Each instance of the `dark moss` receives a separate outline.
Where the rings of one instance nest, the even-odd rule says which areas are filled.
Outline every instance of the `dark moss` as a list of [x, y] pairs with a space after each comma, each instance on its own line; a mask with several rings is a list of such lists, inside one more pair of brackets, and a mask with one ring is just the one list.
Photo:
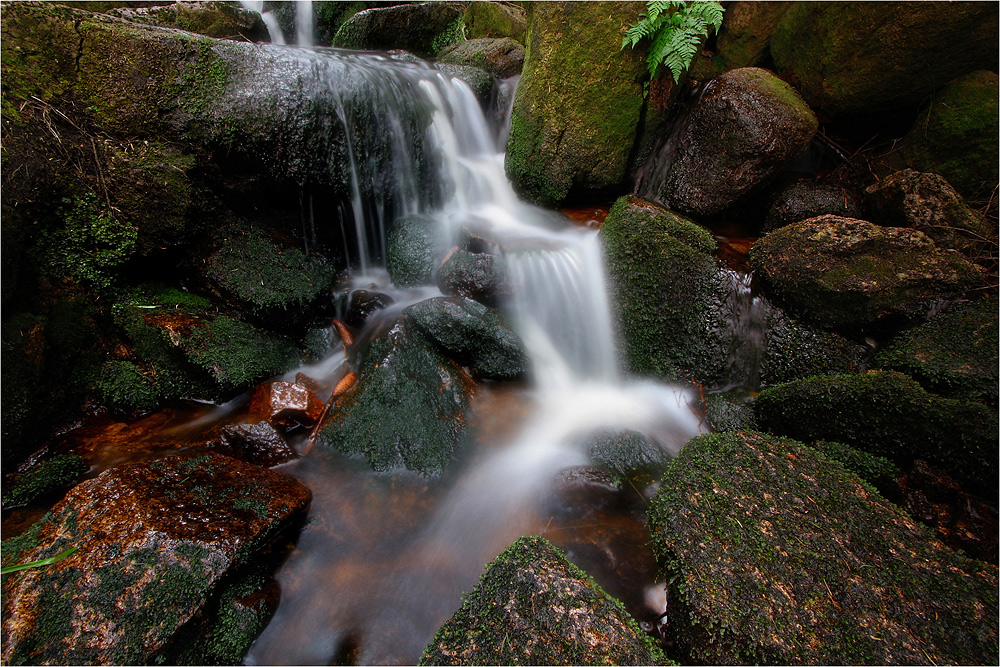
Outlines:
[[930, 534], [840, 466], [798, 442], [749, 431], [701, 436], [690, 441], [670, 464], [649, 510], [654, 550], [669, 579], [670, 611], [668, 632], [679, 644], [689, 662], [714, 664], [834, 664], [979, 663], [995, 661], [997, 652], [996, 569], [943, 548]]
[[741, 431], [756, 428], [756, 420], [750, 396], [741, 391], [730, 391], [732, 392], [709, 394], [705, 400], [705, 418], [713, 432]]
[[628, 614], [621, 603], [608, 595], [588, 575], [566, 559], [562, 552], [541, 537], [522, 537], [493, 560], [475, 587], [464, 599], [462, 607], [439, 630], [421, 658], [420, 664], [505, 664], [509, 665], [566, 664], [669, 664], [660, 650]]
[[998, 312], [1000, 308], [997, 296], [952, 304], [925, 322], [898, 334], [874, 357], [877, 367], [907, 373], [929, 390], [951, 398], [979, 400], [996, 407], [998, 399], [998, 348]]
[[812, 442], [812, 447], [820, 452], [828, 458], [839, 463], [866, 482], [870, 484], [887, 498], [898, 491], [897, 480], [902, 474], [898, 466], [885, 457], [873, 455], [842, 443], [825, 441]]
[[60, 490], [79, 479], [81, 475], [87, 471], [89, 467], [82, 458], [76, 455], [60, 455], [50, 459], [42, 460], [16, 476], [13, 482], [5, 484], [2, 499], [4, 509], [25, 505], [45, 494]]
[[144, 374], [141, 369], [129, 360], [109, 360], [103, 367], [97, 381], [97, 389], [101, 396], [103, 404], [119, 414], [130, 415], [148, 413], [158, 406], [156, 386], [151, 378]]
[[754, 407], [760, 429], [808, 442], [826, 440], [841, 442], [874, 455], [883, 456], [905, 467], [921, 457], [943, 468], [973, 489], [991, 493], [997, 487], [997, 467], [998, 425], [995, 411], [976, 403], [942, 398], [926, 392], [917, 382], [902, 374], [888, 371], [873, 371], [866, 373], [806, 378], [763, 390], [756, 398]]

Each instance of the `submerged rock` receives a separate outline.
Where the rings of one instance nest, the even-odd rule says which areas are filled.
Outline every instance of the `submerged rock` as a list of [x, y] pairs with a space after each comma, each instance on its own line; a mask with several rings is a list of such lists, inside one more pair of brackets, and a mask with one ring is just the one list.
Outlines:
[[659, 472], [671, 457], [665, 450], [642, 434], [630, 429], [616, 432], [604, 432], [595, 434], [591, 437], [587, 449], [590, 460], [612, 475], [613, 480], [618, 487], [623, 487], [628, 481], [640, 478], [644, 481], [646, 476]]
[[920, 316], [928, 312], [936, 302], [957, 296], [981, 283], [983, 274], [980, 269], [955, 253], [941, 250], [922, 232], [910, 229], [881, 227], [865, 221], [826, 215], [785, 226], [759, 239], [749, 251], [751, 267], [770, 289], [770, 294], [804, 317], [823, 326], [852, 329], [876, 326], [892, 318]]
[[830, 116], [854, 112], [873, 112], [882, 108], [917, 102], [951, 80], [973, 70], [996, 67], [998, 18], [992, 7], [976, 3], [960, 4], [886, 2], [882, 3], [804, 3], [791, 5], [784, 14], [771, 39], [770, 50], [778, 72], [792, 80], [810, 105]]
[[287, 443], [281, 434], [267, 420], [253, 424], [236, 424], [224, 426], [221, 431], [221, 444], [232, 453], [234, 457], [242, 461], [268, 468], [293, 460], [299, 456]]
[[388, 294], [359, 289], [350, 292], [348, 309], [344, 319], [346, 324], [360, 329], [371, 316], [395, 302]]
[[862, 219], [865, 212], [864, 201], [857, 192], [839, 185], [829, 185], [807, 180], [799, 180], [782, 187], [771, 196], [766, 216], [761, 229], [762, 234], [766, 233], [795, 222], [828, 214], [849, 218]]
[[868, 488], [857, 477], [810, 448], [792, 440], [748, 431], [702, 436], [689, 441], [669, 467], [649, 510], [654, 550], [668, 574], [670, 607], [666, 634], [680, 649], [686, 662], [712, 664], [828, 664], [991, 663], [997, 658], [997, 575], [994, 567], [964, 558], [941, 545], [926, 530]]
[[942, 467], [972, 489], [993, 493], [997, 486], [998, 426], [995, 411], [977, 403], [943, 398], [929, 393], [909, 377], [892, 371], [872, 371], [862, 374], [820, 376], [798, 380], [762, 390], [753, 404], [760, 429], [808, 442], [823, 440], [842, 442], [869, 453], [888, 458], [906, 468], [918, 457]]
[[900, 150], [897, 161], [921, 171], [940, 174], [967, 198], [978, 200], [986, 199], [998, 183], [998, 145], [1000, 138], [998, 127], [998, 89], [1000, 82], [996, 71], [978, 70], [957, 78], [935, 94], [927, 108], [918, 118], [898, 146]]
[[3, 576], [3, 661], [8, 664], [86, 663], [105, 664], [151, 664], [157, 661], [181, 626], [204, 608], [216, 585], [239, 564], [247, 563], [290, 520], [304, 511], [311, 497], [307, 488], [293, 478], [215, 454], [171, 457], [152, 462], [121, 465], [76, 486], [54, 509], [24, 534], [3, 542], [3, 566], [46, 558], [74, 547], [76, 551], [53, 565]]
[[[499, 79], [505, 79], [520, 74], [524, 65], [525, 51], [523, 46], [510, 37], [500, 38], [483, 37], [459, 42], [448, 47], [438, 55], [438, 62], [473, 66], [483, 69]], [[478, 3], [482, 4], [495, 4], [493, 3]]]
[[592, 196], [616, 191], [628, 178], [629, 160], [640, 121], [644, 95], [640, 81], [645, 66], [637, 54], [621, 50], [621, 26], [636, 22], [645, 5], [637, 2], [571, 2], [567, 3], [540, 3], [532, 6], [532, 26], [523, 73], [516, 90], [505, 164], [506, 171], [516, 190], [530, 201], [549, 206], [559, 205], [571, 195]]
[[420, 660], [421, 665], [501, 664], [513, 665], [665, 664], [665, 657], [618, 601], [608, 596], [589, 576], [566, 559], [564, 555], [542, 537], [523, 537], [509, 547], [490, 564], [474, 589], [465, 597], [462, 607], [440, 628]]
[[929, 390], [947, 397], [978, 400], [992, 406], [998, 404], [998, 378], [1000, 339], [998, 335], [998, 314], [1000, 307], [997, 296], [969, 302], [953, 303], [925, 322], [896, 334], [876, 355], [875, 363], [878, 367], [907, 373]]
[[467, 409], [474, 384], [468, 373], [456, 362], [441, 353], [417, 331], [413, 324], [404, 319], [376, 335], [362, 352], [357, 367], [357, 381], [339, 397], [318, 431], [317, 443], [349, 454], [364, 456], [376, 472], [402, 468], [434, 474], [445, 469], [464, 442]]
[[710, 82], [668, 141], [647, 162], [637, 182], [636, 193], [681, 212], [699, 215], [712, 215], [720, 212], [770, 179], [806, 150], [817, 128], [817, 118], [791, 87], [766, 70], [757, 68], [742, 68], [730, 71]]
[[378, 50], [403, 49], [422, 57], [432, 57], [445, 47], [464, 38], [462, 32], [462, 20], [463, 12], [458, 3], [442, 2], [425, 2], [368, 9], [358, 12], [345, 21], [334, 35], [332, 45], [339, 48]]
[[865, 190], [874, 220], [887, 226], [912, 228], [923, 232], [934, 241], [938, 247], [956, 249], [973, 258], [981, 256], [990, 245], [996, 247], [997, 231], [980, 214], [970, 208], [952, 186], [940, 175], [908, 169], [891, 174]]
[[498, 313], [475, 301], [460, 297], [442, 297], [425, 300], [405, 309], [402, 314], [413, 327], [452, 359], [468, 367], [476, 377], [502, 380], [515, 379], [524, 375], [528, 369], [528, 358], [523, 343]]

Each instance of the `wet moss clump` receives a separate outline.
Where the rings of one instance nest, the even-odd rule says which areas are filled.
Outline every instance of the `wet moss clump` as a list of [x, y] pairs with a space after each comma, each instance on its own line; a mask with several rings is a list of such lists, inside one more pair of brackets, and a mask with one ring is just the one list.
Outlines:
[[977, 403], [943, 398], [927, 392], [914, 380], [902, 374], [888, 371], [872, 371], [867, 373], [812, 377], [787, 383], [761, 391], [754, 404], [758, 425], [763, 430], [808, 442], [823, 440], [841, 442], [874, 455], [883, 456], [906, 468], [918, 457], [942, 468], [975, 490], [992, 494], [997, 486], [998, 423], [995, 411]]
[[89, 467], [80, 456], [67, 454], [40, 461], [17, 475], [12, 482], [5, 483], [2, 498], [2, 504], [4, 509], [26, 505], [39, 497], [51, 492], [57, 491], [80, 479]]
[[717, 306], [726, 290], [716, 260], [709, 254], [715, 249], [715, 241], [709, 232], [690, 221], [662, 208], [634, 197], [623, 197], [615, 203], [601, 230], [612, 298], [617, 310], [619, 333], [627, 368], [633, 373], [673, 381], [696, 377], [699, 381], [710, 383], [721, 379], [725, 371], [726, 356], [722, 351], [721, 333], [726, 326]]
[[690, 664], [991, 664], [997, 660], [997, 569], [947, 549], [927, 531], [837, 463], [794, 440], [746, 431], [700, 436], [690, 441], [670, 464], [649, 510], [654, 550], [667, 578], [670, 604], [666, 634]]
[[477, 584], [464, 598], [463, 605], [438, 631], [420, 661], [420, 665], [459, 665], [463, 664], [504, 665], [562, 665], [627, 664], [646, 665], [671, 664], [619, 602], [607, 594], [588, 575], [566, 559], [563, 553], [545, 539], [533, 536], [520, 538], [490, 563]]
[[875, 364], [881, 368], [903, 372], [914, 378], [930, 391], [949, 397], [981, 401], [995, 407], [998, 401], [998, 376], [1000, 340], [998, 336], [998, 313], [1000, 306], [997, 296], [974, 301], [954, 303], [925, 322], [897, 334], [875, 357]]
[[386, 268], [394, 285], [401, 287], [413, 287], [432, 284], [435, 271], [445, 251], [444, 242], [439, 236], [438, 226], [435, 220], [426, 216], [415, 215], [396, 220], [389, 230], [386, 243]]

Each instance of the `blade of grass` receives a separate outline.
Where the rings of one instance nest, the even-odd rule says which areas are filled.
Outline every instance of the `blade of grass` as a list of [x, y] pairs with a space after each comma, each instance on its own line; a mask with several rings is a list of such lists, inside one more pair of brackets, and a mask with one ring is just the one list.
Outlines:
[[26, 569], [45, 566], [53, 564], [65, 558], [78, 550], [78, 547], [72, 547], [64, 551], [48, 558], [21, 564], [5, 567], [0, 570], [0, 575], [6, 574]]

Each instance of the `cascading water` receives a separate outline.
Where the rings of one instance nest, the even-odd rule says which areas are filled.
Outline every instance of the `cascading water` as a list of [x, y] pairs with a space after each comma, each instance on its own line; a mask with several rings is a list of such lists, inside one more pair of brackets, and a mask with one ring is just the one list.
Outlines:
[[[310, 521], [279, 576], [283, 603], [248, 655], [248, 664], [314, 664], [346, 659], [367, 664], [414, 664], [437, 627], [460, 605], [460, 593], [471, 588], [485, 564], [518, 536], [543, 530], [538, 509], [561, 468], [587, 463], [586, 437], [600, 430], [633, 429], [672, 453], [700, 431], [683, 390], [660, 384], [627, 381], [620, 375], [597, 232], [574, 227], [559, 216], [519, 201], [505, 177], [497, 135], [468, 86], [423, 63], [403, 62], [380, 56], [321, 51], [300, 54], [310, 60], [311, 71], [353, 75], [374, 89], [364, 99], [382, 104], [377, 128], [370, 125], [372, 115], [334, 92], [318, 92], [332, 102], [329, 111], [343, 131], [350, 160], [350, 203], [335, 224], [355, 225], [355, 245], [346, 249], [355, 269], [355, 285], [386, 281], [379, 267], [388, 222], [415, 211], [435, 218], [444, 241], [453, 242], [462, 228], [477, 230], [506, 260], [514, 291], [504, 310], [524, 340], [532, 362], [534, 384], [522, 397], [530, 406], [524, 425], [475, 454], [461, 469], [450, 473], [444, 486], [407, 474], [395, 476], [390, 482], [331, 464], [316, 451], [287, 470], [305, 480], [315, 492]], [[414, 118], [428, 119], [415, 147], [406, 143]], [[394, 290], [398, 303], [423, 299], [437, 292], [429, 287], [408, 296]], [[308, 371], [314, 374], [328, 373], [342, 359], [342, 355]], [[399, 508], [419, 507], [418, 517]]]

